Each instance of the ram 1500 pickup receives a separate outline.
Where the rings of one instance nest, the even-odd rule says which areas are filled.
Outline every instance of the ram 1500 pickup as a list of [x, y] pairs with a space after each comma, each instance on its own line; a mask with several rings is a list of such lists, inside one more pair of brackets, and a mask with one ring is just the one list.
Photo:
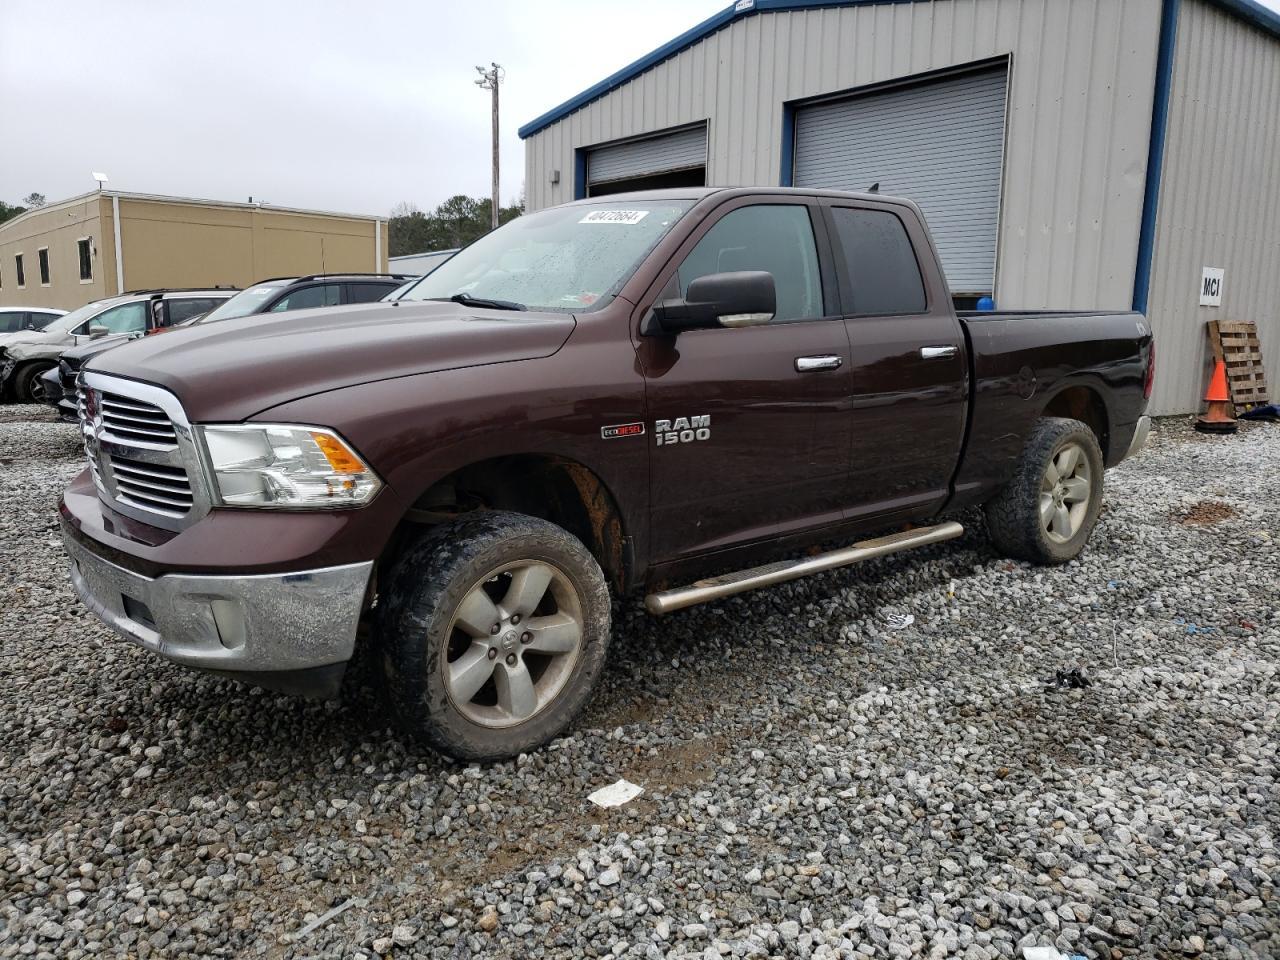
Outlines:
[[775, 189], [687, 189], [590, 199], [522, 216], [460, 252], [395, 301], [206, 324], [129, 344], [93, 360], [81, 374], [78, 405], [89, 468], [69, 485], [60, 507], [73, 584], [89, 608], [123, 636], [173, 661], [290, 692], [333, 695], [358, 642], [368, 644], [390, 704], [411, 732], [454, 757], [489, 760], [536, 748], [564, 729], [590, 696], [606, 661], [611, 594], [642, 593], [653, 614], [960, 535], [955, 511], [982, 503], [991, 540], [1005, 554], [1041, 564], [1065, 563], [1080, 554], [1100, 512], [1104, 473], [1144, 443], [1154, 367], [1152, 336], [1142, 316], [1127, 312], [957, 313], [922, 215], [912, 203], [883, 196]]

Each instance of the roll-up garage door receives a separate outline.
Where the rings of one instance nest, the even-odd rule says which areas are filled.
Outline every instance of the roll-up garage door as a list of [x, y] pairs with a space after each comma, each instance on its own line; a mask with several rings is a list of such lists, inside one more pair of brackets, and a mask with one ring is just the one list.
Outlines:
[[704, 171], [706, 162], [707, 136], [705, 126], [701, 125], [672, 133], [590, 150], [587, 159], [587, 178], [589, 186], [644, 179], [683, 170]]
[[864, 191], [879, 182], [879, 193], [910, 198], [919, 204], [927, 219], [953, 294], [984, 294], [993, 291], [1002, 167], [1007, 69], [1001, 67], [800, 108], [796, 113], [794, 183], [798, 186]]

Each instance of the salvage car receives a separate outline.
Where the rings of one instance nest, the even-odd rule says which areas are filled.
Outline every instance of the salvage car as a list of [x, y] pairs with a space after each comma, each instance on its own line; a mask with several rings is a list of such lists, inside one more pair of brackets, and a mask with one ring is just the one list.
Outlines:
[[383, 694], [406, 729], [453, 757], [485, 760], [521, 754], [557, 736], [588, 700], [605, 666], [613, 594], [641, 593], [653, 615], [962, 535], [956, 511], [983, 504], [992, 543], [1007, 555], [1040, 564], [1065, 564], [1083, 551], [1101, 507], [1104, 473], [1144, 445], [1155, 358], [1151, 330], [1138, 312], [957, 312], [919, 208], [888, 196], [800, 190], [703, 188], [592, 198], [522, 216], [469, 246], [393, 302], [199, 325], [180, 338], [145, 338], [93, 360], [82, 373], [82, 428], [89, 465], [64, 492], [59, 511], [74, 587], [89, 608], [125, 638], [177, 663], [292, 692], [334, 695], [359, 640], [372, 645]]
[[141, 290], [93, 302], [51, 323], [44, 329], [0, 338], [0, 397], [25, 402], [46, 402], [50, 385], [43, 375], [57, 366], [59, 358], [66, 349], [104, 338], [120, 338], [115, 342], [122, 342], [177, 323], [208, 311], [238, 293], [234, 288], [214, 288], [202, 290]]

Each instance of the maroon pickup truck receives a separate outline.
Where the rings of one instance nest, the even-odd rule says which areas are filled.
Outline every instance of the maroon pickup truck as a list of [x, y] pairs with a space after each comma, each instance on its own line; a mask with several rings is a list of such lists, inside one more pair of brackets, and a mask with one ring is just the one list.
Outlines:
[[[561, 732], [589, 698], [603, 668], [610, 632], [610, 595], [640, 591], [655, 614], [962, 534], [948, 514], [983, 503], [991, 539], [1000, 552], [1037, 563], [1063, 563], [1080, 554], [1099, 514], [1104, 472], [1144, 444], [1154, 365], [1152, 336], [1138, 313], [957, 313], [923, 219], [914, 204], [882, 196], [772, 189], [688, 189], [591, 199], [523, 216], [466, 248], [395, 301], [227, 321], [131, 343], [92, 361], [80, 377], [79, 410], [89, 466], [66, 491], [60, 508], [73, 583], [86, 605], [123, 636], [175, 662], [292, 692], [332, 696], [358, 643], [371, 643], [386, 695], [409, 730], [456, 758], [495, 759], [533, 749]], [[814, 555], [813, 546], [852, 544]]]

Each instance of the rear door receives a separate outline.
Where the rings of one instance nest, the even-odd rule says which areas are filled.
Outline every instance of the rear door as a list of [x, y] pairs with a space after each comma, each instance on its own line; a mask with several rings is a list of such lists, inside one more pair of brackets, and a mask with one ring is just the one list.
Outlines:
[[944, 503], [959, 456], [967, 414], [968, 378], [963, 334], [923, 224], [909, 206], [830, 200], [824, 202], [840, 285], [843, 320], [851, 347], [850, 466], [846, 495], [850, 518], [885, 516], [924, 516]]
[[660, 563], [841, 519], [848, 461], [849, 348], [832, 275], [819, 205], [803, 197], [740, 198], [719, 208], [688, 238], [657, 280], [661, 298], [684, 295], [693, 279], [710, 274], [761, 269], [774, 275], [778, 309], [773, 323], [746, 328], [685, 331], [676, 336], [642, 337], [640, 356], [646, 381], [651, 474], [652, 556]]

